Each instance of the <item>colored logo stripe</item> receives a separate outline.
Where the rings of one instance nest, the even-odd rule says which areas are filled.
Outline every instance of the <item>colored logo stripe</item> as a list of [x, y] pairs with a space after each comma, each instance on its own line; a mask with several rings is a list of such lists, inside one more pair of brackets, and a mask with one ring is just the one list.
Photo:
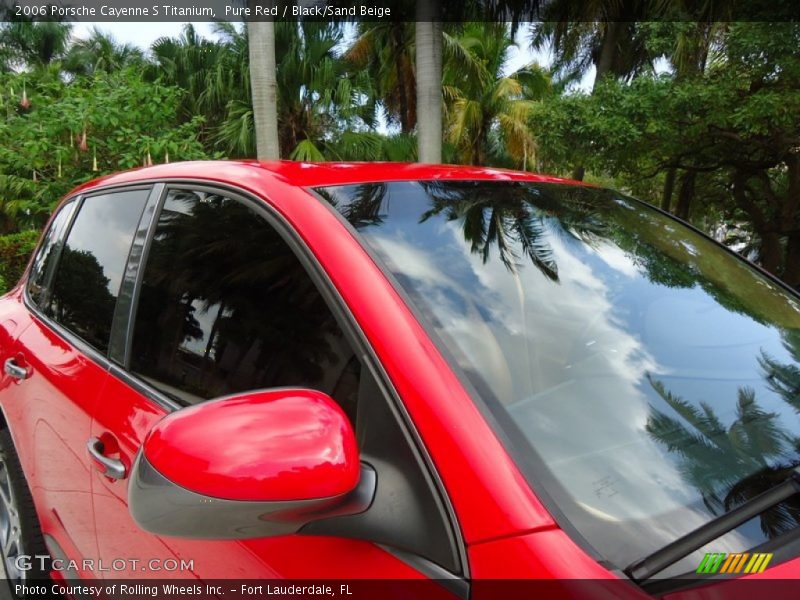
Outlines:
[[728, 555], [728, 558], [723, 565], [720, 571], [722, 573], [739, 573], [744, 566], [749, 556], [749, 553], [735, 553]]
[[697, 569], [696, 573], [717, 573], [726, 555], [725, 553], [707, 553], [701, 562]]
[[712, 574], [719, 572], [725, 574], [733, 574], [740, 573], [744, 569], [743, 573], [761, 573], [766, 569], [773, 556], [773, 553], [734, 553], [730, 554], [722, 553], [706, 553], [699, 565], [696, 571], [697, 573]]
[[773, 555], [772, 553], [757, 553], [752, 556], [750, 561], [745, 569], [745, 573], [760, 573], [765, 570]]

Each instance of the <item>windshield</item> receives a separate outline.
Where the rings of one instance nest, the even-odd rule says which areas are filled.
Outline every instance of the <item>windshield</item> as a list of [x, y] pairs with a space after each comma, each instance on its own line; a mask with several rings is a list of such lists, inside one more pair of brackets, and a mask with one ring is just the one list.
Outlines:
[[[783, 480], [800, 461], [800, 306], [796, 298], [712, 241], [642, 203], [607, 190], [526, 182], [426, 182], [422, 181], [338, 186], [316, 190], [358, 230], [362, 239], [405, 292], [455, 368], [465, 376], [534, 489], [604, 558], [620, 569]], [[800, 503], [796, 498], [776, 506], [665, 571], [661, 576], [696, 570], [705, 551], [732, 552], [748, 550], [791, 529], [800, 522]]]

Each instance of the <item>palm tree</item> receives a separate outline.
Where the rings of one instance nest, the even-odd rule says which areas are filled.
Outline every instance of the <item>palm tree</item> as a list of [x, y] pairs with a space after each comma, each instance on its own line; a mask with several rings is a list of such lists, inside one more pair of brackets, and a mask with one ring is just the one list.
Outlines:
[[345, 54], [345, 58], [353, 63], [356, 68], [366, 70], [374, 83], [375, 93], [385, 109], [389, 124], [399, 124], [401, 133], [407, 135], [411, 134], [417, 122], [417, 106], [414, 55], [414, 26], [406, 22], [391, 22], [371, 23], [361, 22], [358, 26], [358, 35]]
[[2, 53], [3, 69], [7, 70], [23, 68], [34, 69], [45, 67], [64, 58], [68, 47], [72, 30], [72, 24], [52, 21], [37, 22], [29, 20], [17, 20], [0, 24], [0, 46]]
[[[279, 22], [266, 25], [275, 35], [274, 46], [282, 49], [274, 71], [277, 97], [278, 148], [282, 157], [303, 160], [339, 159], [344, 160], [374, 160], [406, 152], [406, 139], [387, 139], [375, 133], [376, 111], [369, 75], [366, 71], [354, 72], [338, 52], [344, 34], [339, 24], [313, 22]], [[222, 23], [214, 25], [218, 41], [203, 40], [189, 24], [180, 38], [159, 39], [152, 48], [157, 62], [150, 75], [186, 90], [182, 112], [184, 120], [200, 113], [206, 122], [203, 140], [207, 147], [220, 150], [230, 156], [267, 156], [256, 148], [256, 117], [262, 110], [254, 110], [251, 80], [250, 53], [258, 47], [249, 43], [250, 27], [240, 29], [231, 24]], [[265, 25], [256, 23], [256, 29]]]
[[249, 63], [254, 125], [257, 153], [257, 158], [264, 160], [280, 159], [280, 151], [278, 133], [278, 109], [275, 49], [275, 22], [270, 21], [251, 21], [247, 24], [249, 40]]
[[[705, 20], [696, 22], [675, 22], [660, 24], [658, 26], [671, 28], [670, 35], [664, 36], [672, 42], [671, 46], [664, 49], [664, 53], [673, 65], [676, 83], [698, 78], [704, 75], [709, 62], [712, 47], [722, 32], [727, 28], [727, 24]], [[674, 214], [680, 218], [688, 220], [691, 205], [694, 197], [696, 180], [696, 171], [685, 171], [680, 178], [677, 204], [674, 208]], [[677, 167], [669, 164], [666, 172], [661, 204], [662, 209], [671, 210], [673, 193], [677, 176]], [[714, 21], [724, 20], [730, 7], [723, 2], [712, 6], [713, 13], [708, 16]]]
[[788, 404], [793, 407], [796, 412], [800, 413], [800, 366], [800, 330], [786, 330], [782, 335], [784, 348], [788, 351], [794, 362], [790, 363], [782, 363], [767, 353], [763, 351], [758, 359], [770, 389], [777, 394]]
[[509, 271], [516, 273], [522, 264], [521, 259], [526, 259], [547, 278], [553, 281], [559, 281], [558, 267], [548, 236], [554, 235], [578, 239], [592, 246], [598, 238], [607, 235], [603, 221], [597, 218], [597, 197], [588, 196], [583, 189], [560, 190], [553, 195], [543, 186], [538, 188], [522, 185], [505, 187], [500, 197], [493, 193], [492, 188], [472, 182], [450, 182], [446, 185], [436, 182], [426, 182], [421, 185], [432, 198], [432, 207], [421, 217], [422, 222], [441, 213], [447, 220], [461, 222], [465, 241], [469, 242], [472, 252], [479, 255], [487, 262], [493, 249], [498, 252], [500, 260]]
[[353, 72], [338, 51], [343, 38], [343, 30], [340, 24], [308, 21], [304, 22], [281, 22], [276, 25], [276, 44], [283, 50], [277, 69], [277, 79], [279, 103], [280, 144], [284, 156], [298, 160], [326, 160], [379, 159], [385, 142], [375, 132], [377, 108], [369, 75], [366, 71]]
[[417, 0], [417, 20], [415, 28], [417, 106], [421, 109], [418, 114], [417, 130], [418, 160], [423, 163], [442, 163], [442, 116], [443, 108], [442, 85], [442, 62], [443, 54], [442, 25], [439, 19], [439, 0]]
[[506, 166], [527, 168], [535, 161], [535, 142], [529, 127], [529, 120], [535, 100], [540, 99], [550, 88], [549, 76], [535, 64], [528, 64], [509, 74], [504, 73], [509, 51], [515, 44], [506, 25], [498, 23], [473, 23], [467, 25], [456, 37], [445, 36], [446, 46], [459, 49], [448, 62], [445, 72], [444, 89], [446, 100], [446, 139], [456, 148], [458, 161], [476, 165], [486, 165], [493, 154], [496, 163], [500, 153], [507, 155], [512, 163]]
[[87, 38], [75, 40], [64, 57], [64, 70], [75, 75], [90, 75], [99, 71], [108, 72], [118, 71], [126, 67], [144, 62], [144, 56], [141, 50], [131, 44], [118, 44], [113, 37], [94, 27]]
[[[203, 115], [205, 123], [201, 138], [206, 146], [211, 146], [218, 126], [224, 121], [229, 98], [234, 95], [238, 97], [242, 94], [241, 85], [227, 87], [231, 83], [230, 78], [238, 72], [233, 66], [233, 61], [238, 57], [232, 52], [229, 44], [210, 41], [199, 35], [191, 24], [187, 24], [178, 38], [158, 38], [150, 48], [155, 62], [145, 71], [150, 79], [160, 79], [163, 83], [176, 86], [185, 91], [180, 109], [180, 115], [183, 121], [188, 121], [197, 115]], [[219, 89], [226, 89], [220, 98]]]
[[252, 157], [256, 155], [255, 127], [249, 64], [250, 45], [247, 28], [224, 22], [214, 24], [213, 29], [217, 39], [213, 41], [200, 37], [192, 25], [187, 24], [178, 38], [158, 38], [151, 48], [155, 62], [148, 70], [149, 77], [181, 88], [186, 92], [182, 97], [181, 116], [186, 122], [198, 114], [204, 118], [202, 141], [208, 149], [220, 150], [230, 157]]
[[[534, 187], [522, 184], [503, 187], [502, 194], [496, 194], [493, 184], [482, 182], [431, 182], [419, 183], [431, 200], [430, 207], [420, 217], [421, 223], [439, 215], [460, 225], [464, 238], [473, 253], [479, 255], [484, 262], [488, 262], [493, 251], [497, 251], [501, 261], [508, 270], [516, 274], [527, 260], [547, 278], [553, 281], [559, 281], [558, 268], [548, 237], [556, 236], [574, 240], [593, 246], [610, 235], [606, 219], [601, 218], [600, 209], [608, 204], [608, 192], [600, 195], [582, 188], [570, 188], [542, 185]], [[384, 205], [390, 188], [385, 183], [355, 185], [344, 195], [351, 200], [344, 206], [340, 206], [335, 193], [321, 190], [320, 195], [333, 206], [357, 229], [382, 223], [387, 209]]]
[[592, 66], [596, 70], [594, 86], [608, 76], [627, 79], [652, 66], [652, 61], [648, 49], [646, 31], [638, 22], [660, 16], [659, 9], [633, 0], [592, 0], [581, 3], [575, 3], [568, 0], [557, 0], [546, 5], [542, 21], [531, 25], [531, 45], [538, 50], [550, 50], [553, 54], [553, 70], [562, 79], [569, 81], [579, 80]]

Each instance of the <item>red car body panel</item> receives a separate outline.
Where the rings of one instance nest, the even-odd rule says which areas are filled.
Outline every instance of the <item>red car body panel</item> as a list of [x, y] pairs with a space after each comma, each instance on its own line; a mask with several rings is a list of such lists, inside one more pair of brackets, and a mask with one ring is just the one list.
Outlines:
[[[465, 180], [469, 179], [567, 182], [556, 178], [484, 168], [386, 164], [320, 164], [243, 161], [164, 165], [105, 177], [81, 186], [74, 193], [137, 182], [188, 180], [231, 186], [259, 197], [282, 216], [307, 245], [346, 304], [397, 391], [443, 483], [466, 546], [470, 576], [477, 578], [617, 578], [559, 528], [511, 459], [492, 428], [407, 305], [369, 255], [331, 209], [313, 197], [307, 188], [351, 183], [429, 179]], [[35, 375], [19, 385], [0, 379], [0, 403], [17, 445], [45, 532], [54, 537], [70, 557], [159, 558], [193, 558], [196, 575], [208, 580], [218, 577], [284, 577], [391, 578], [420, 577], [420, 573], [379, 546], [364, 541], [318, 536], [293, 536], [232, 542], [171, 539], [142, 534], [127, 511], [126, 483], [84, 470], [82, 474], [65, 462], [59, 473], [49, 473], [41, 461], [62, 453], [67, 457], [91, 435], [99, 437], [128, 467], [151, 429], [167, 413], [127, 384], [99, 368], [28, 313], [18, 289], [0, 302], [0, 360], [20, 351], [29, 356]], [[84, 475], [93, 501], [91, 508], [97, 531], [97, 543], [65, 536], [61, 521], [74, 518], [85, 502], [71, 500], [65, 488]], [[782, 564], [761, 576], [800, 577], [800, 560]], [[23, 402], [14, 390], [33, 383], [42, 403]], [[105, 574], [114, 577], [170, 576], [166, 573], [130, 571]], [[44, 356], [60, 368], [45, 367], [34, 358]], [[647, 597], [631, 585], [631, 597]], [[82, 397], [80, 405], [69, 398]]]
[[473, 567], [472, 575], [477, 579], [514, 579], [543, 578], [599, 580], [617, 578], [592, 558], [586, 555], [565, 532], [560, 529], [549, 530], [515, 536], [474, 544], [469, 547], [470, 562]]
[[437, 166], [413, 163], [308, 163], [289, 161], [246, 161], [202, 162], [187, 162], [136, 169], [95, 179], [76, 188], [72, 194], [103, 186], [127, 183], [135, 181], [184, 178], [209, 180], [228, 183], [240, 187], [262, 187], [265, 182], [277, 180], [290, 186], [303, 188], [371, 182], [417, 180], [485, 180], [506, 181], [510, 180], [591, 185], [586, 183], [551, 176], [492, 168], [459, 166]]
[[[90, 482], [85, 453], [98, 386], [105, 379], [105, 371], [66, 342], [38, 319], [28, 314], [27, 320], [12, 345], [10, 354], [16, 357], [17, 364], [28, 367], [29, 378], [21, 382], [4, 382], [2, 409], [16, 446], [42, 521], [42, 528], [65, 540], [65, 550], [71, 555], [93, 559], [97, 556], [94, 529]], [[21, 302], [20, 294], [14, 294], [15, 302]], [[72, 532], [70, 536], [58, 535], [68, 530]]]
[[[344, 411], [323, 394], [312, 390], [262, 392], [187, 408], [176, 412], [156, 424], [147, 436], [143, 453], [153, 467], [168, 479], [191, 491], [215, 498], [250, 501], [286, 501], [339, 496], [355, 489], [360, 476], [357, 443]], [[218, 452], [208, 440], [225, 439], [226, 450], [224, 460], [219, 461]], [[291, 452], [286, 451], [291, 442]]]

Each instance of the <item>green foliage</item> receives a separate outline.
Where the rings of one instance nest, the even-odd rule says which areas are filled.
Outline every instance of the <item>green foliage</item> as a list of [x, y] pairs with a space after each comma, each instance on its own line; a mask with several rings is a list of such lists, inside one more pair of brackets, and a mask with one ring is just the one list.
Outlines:
[[[295, 160], [384, 160], [382, 137], [375, 132], [377, 107], [373, 83], [367, 70], [357, 68], [338, 52], [343, 39], [343, 30], [340, 24], [312, 22], [281, 22], [276, 24], [276, 46], [280, 49], [277, 67], [278, 123], [282, 156]], [[186, 121], [202, 115], [204, 123], [200, 138], [206, 148], [220, 151], [231, 157], [246, 157], [255, 155], [255, 143], [248, 58], [248, 30], [229, 24], [217, 24], [215, 30], [219, 38], [217, 42], [201, 38], [190, 24], [186, 26], [181, 37], [159, 39], [152, 47], [156, 62], [148, 70], [148, 77], [185, 90], [179, 109], [179, 120]]]
[[69, 49], [64, 58], [63, 65], [66, 71], [75, 75], [89, 75], [99, 72], [114, 72], [130, 66], [142, 67], [145, 63], [143, 52], [138, 48], [129, 44], [117, 44], [113, 38], [94, 27], [87, 38], [76, 40]]
[[[787, 454], [787, 446], [796, 447], [799, 441], [782, 427], [779, 413], [765, 411], [758, 403], [754, 389], [742, 386], [737, 391], [735, 418], [729, 426], [714, 411], [711, 405], [701, 401], [698, 407], [671, 392], [663, 382], [649, 375], [648, 380], [653, 389], [671, 410], [669, 414], [653, 407], [645, 428], [651, 438], [676, 455], [679, 470], [683, 477], [699, 491], [706, 506], [716, 514], [724, 513], [772, 488], [779, 482], [784, 481], [790, 468], [781, 464]], [[759, 515], [761, 530], [770, 537], [775, 537], [795, 527], [800, 520], [800, 506], [795, 502], [776, 505]]]
[[[181, 94], [178, 89], [144, 81], [137, 71], [131, 69], [110, 73], [99, 71], [92, 77], [80, 77], [70, 82], [43, 72], [0, 75], [0, 115], [4, 113], [5, 119], [0, 122], [0, 135], [6, 141], [0, 148], [0, 231], [41, 226], [57, 201], [72, 187], [102, 174], [131, 168], [155, 161], [196, 159], [208, 157], [198, 140], [199, 117], [176, 127], [176, 113]], [[26, 109], [20, 105], [20, 92], [23, 88], [31, 105]]]
[[[453, 149], [457, 162], [480, 165], [490, 161], [520, 168], [529, 168], [535, 156], [535, 145], [528, 122], [535, 103], [550, 92], [550, 77], [535, 64], [526, 65], [511, 73], [505, 74], [509, 53], [514, 44], [506, 24], [486, 23], [467, 24], [453, 36], [445, 35], [449, 67], [445, 72], [444, 80], [445, 116], [445, 138]], [[457, 62], [462, 68], [455, 68]]]
[[[793, 285], [800, 285], [800, 213], [797, 208], [800, 189], [800, 81], [800, 26], [790, 23], [733, 23], [717, 33], [704, 71], [681, 77], [671, 74], [637, 76], [629, 83], [608, 78], [596, 86], [592, 94], [572, 93], [535, 106], [532, 122], [547, 170], [564, 172], [575, 162], [586, 165], [592, 172], [613, 176], [619, 186], [709, 228], [743, 227], [748, 231], [761, 264]], [[668, 174], [673, 174], [678, 200], [667, 194]]]
[[17, 233], [0, 236], [0, 293], [4, 293], [6, 285], [14, 285], [20, 278], [39, 239], [39, 232], [34, 230], [27, 230]]
[[363, 22], [358, 24], [358, 36], [348, 49], [345, 56], [356, 68], [365, 71], [373, 83], [373, 94], [383, 104], [389, 125], [399, 125], [402, 133], [407, 135], [411, 133], [417, 121], [414, 34], [414, 24], [406, 22], [388, 22], [375, 23]]
[[40, 22], [23, 19], [18, 19], [14, 21], [3, 23], [0, 29], [0, 70], [7, 71], [24, 67], [41, 68], [61, 60], [66, 54], [72, 29], [72, 24], [50, 21]]
[[356, 158], [375, 160], [382, 158], [380, 152], [382, 145], [374, 131], [377, 122], [376, 103], [372, 93], [372, 83], [367, 72], [350, 68], [350, 64], [338, 55], [337, 48], [343, 39], [343, 30], [338, 24], [317, 22], [278, 22], [276, 26], [276, 47], [282, 49], [277, 71], [279, 137], [282, 155], [293, 157], [305, 156], [312, 160], [352, 160]]
[[672, 155], [679, 149], [678, 140], [679, 129], [667, 107], [676, 100], [673, 82], [668, 76], [656, 77], [641, 77], [628, 84], [607, 80], [596, 87], [593, 94], [575, 93], [556, 97], [545, 103], [539, 103], [534, 108], [532, 119], [535, 135], [542, 150], [540, 157], [545, 170], [563, 171], [575, 162], [580, 162], [596, 173], [612, 173], [616, 176], [628, 177], [627, 184], [652, 174], [654, 169], [667, 163]]
[[207, 149], [219, 149], [230, 157], [253, 156], [255, 145], [253, 132], [248, 59], [248, 44], [246, 29], [237, 27], [230, 23], [219, 23], [214, 25], [218, 41], [208, 40], [199, 35], [191, 24], [187, 24], [179, 38], [159, 38], [152, 46], [154, 61], [145, 68], [146, 79], [182, 90], [177, 107], [177, 123], [187, 123], [201, 117], [203, 123], [198, 137]]

